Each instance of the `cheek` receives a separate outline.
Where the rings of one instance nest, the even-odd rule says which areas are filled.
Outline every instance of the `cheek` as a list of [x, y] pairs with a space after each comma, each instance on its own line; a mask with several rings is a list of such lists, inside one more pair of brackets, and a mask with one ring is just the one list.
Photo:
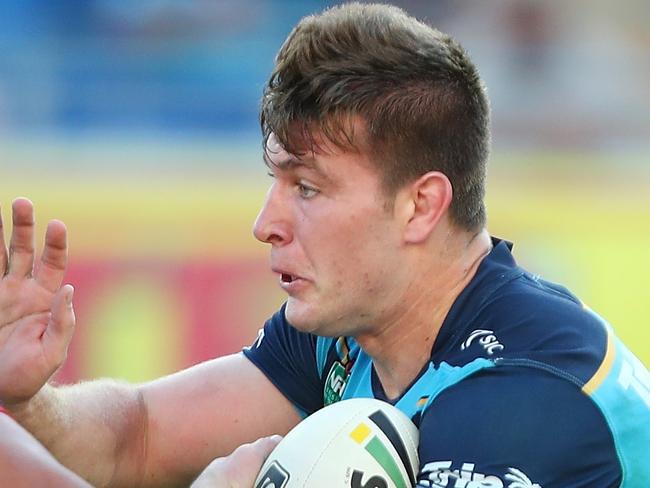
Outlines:
[[351, 284], [367, 289], [375, 286], [375, 282], [385, 260], [391, 257], [392, 228], [384, 213], [378, 216], [375, 208], [362, 208], [353, 215], [349, 211], [351, 204], [340, 208], [330, 208], [318, 214], [301, 215], [296, 224], [296, 236], [298, 236], [305, 255], [320, 276], [327, 275], [330, 282], [337, 286], [345, 286], [347, 290]]
[[337, 238], [335, 248], [331, 251], [330, 268], [334, 274], [333, 278], [337, 285], [345, 288], [350, 291], [354, 290], [360, 293], [371, 294], [377, 292], [385, 278], [386, 266], [392, 254], [385, 232], [386, 228], [360, 221], [355, 221], [345, 231], [341, 231]]

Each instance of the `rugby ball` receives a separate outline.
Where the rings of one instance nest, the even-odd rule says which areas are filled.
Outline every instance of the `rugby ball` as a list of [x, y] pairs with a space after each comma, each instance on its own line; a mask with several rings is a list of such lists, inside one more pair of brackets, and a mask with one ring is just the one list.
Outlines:
[[262, 467], [253, 487], [258, 488], [410, 488], [414, 486], [419, 463], [417, 451], [419, 439], [418, 429], [408, 417], [390, 404], [375, 399], [357, 398], [334, 403], [312, 414], [290, 431], [271, 453]]

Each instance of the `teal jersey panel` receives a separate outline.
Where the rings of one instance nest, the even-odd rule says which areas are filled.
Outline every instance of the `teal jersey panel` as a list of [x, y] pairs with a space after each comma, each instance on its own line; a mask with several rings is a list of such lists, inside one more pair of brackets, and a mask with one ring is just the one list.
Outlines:
[[650, 424], [650, 374], [640, 361], [609, 331], [608, 351], [600, 369], [584, 389], [598, 405], [606, 419], [614, 438], [623, 473], [622, 487], [629, 488], [650, 487]]

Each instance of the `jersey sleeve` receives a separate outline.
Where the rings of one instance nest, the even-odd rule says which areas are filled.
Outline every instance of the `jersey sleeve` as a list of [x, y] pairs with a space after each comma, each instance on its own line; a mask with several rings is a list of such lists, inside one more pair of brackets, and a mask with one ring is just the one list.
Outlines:
[[316, 352], [316, 336], [298, 331], [285, 320], [284, 306], [271, 317], [260, 331], [257, 340], [250, 346], [243, 350], [244, 355], [259, 368], [280, 391], [292, 402], [301, 415], [305, 417], [323, 406], [323, 396], [321, 382], [317, 367]]
[[432, 401], [420, 420], [420, 470], [417, 487], [474, 487], [515, 488], [621, 487], [622, 473], [612, 434], [604, 417], [594, 402], [569, 380], [544, 371], [525, 368], [500, 367], [483, 371], [447, 389]]

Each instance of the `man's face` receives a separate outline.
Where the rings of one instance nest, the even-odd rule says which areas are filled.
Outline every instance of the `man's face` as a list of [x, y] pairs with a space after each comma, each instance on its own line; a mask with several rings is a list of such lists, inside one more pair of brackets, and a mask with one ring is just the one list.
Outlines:
[[279, 284], [288, 294], [286, 317], [291, 324], [300, 330], [331, 336], [354, 335], [367, 330], [398, 300], [399, 273], [400, 227], [392, 212], [387, 210], [387, 200], [381, 188], [380, 176], [365, 155], [336, 149], [309, 154], [299, 159], [284, 151], [272, 135], [267, 145], [268, 163], [273, 182], [253, 228], [256, 239], [271, 244], [271, 267], [278, 277]]

